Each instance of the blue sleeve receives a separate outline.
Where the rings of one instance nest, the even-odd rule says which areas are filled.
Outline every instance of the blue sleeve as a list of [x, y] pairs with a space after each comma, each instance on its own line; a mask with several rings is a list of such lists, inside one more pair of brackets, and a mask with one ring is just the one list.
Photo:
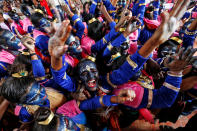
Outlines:
[[52, 68], [51, 69], [51, 73], [52, 71], [53, 78], [57, 84], [60, 84], [58, 85], [62, 87], [62, 88], [71, 92], [74, 92], [75, 90], [75, 85], [71, 78], [70, 79], [70, 75], [69, 77], [66, 72], [68, 65], [68, 63], [66, 63], [65, 58], [65, 56], [63, 56], [62, 59], [62, 63], [63, 67], [59, 70], [57, 71]]
[[193, 46], [194, 42], [197, 35], [197, 33], [192, 34], [189, 32], [197, 32], [197, 30], [193, 31], [191, 31], [188, 29], [186, 29], [185, 33], [184, 31], [183, 41], [183, 45], [181, 46], [185, 47], [185, 49], [189, 47], [190, 46], [194, 47]]
[[94, 15], [95, 14], [95, 10], [97, 5], [97, 0], [93, 0], [89, 10], [89, 13]]
[[144, 64], [149, 58], [145, 58], [141, 56], [140, 55], [137, 51], [136, 53], [132, 55], [127, 57], [125, 62], [121, 65], [119, 69], [115, 70], [110, 73], [107, 74], [107, 76], [105, 76], [105, 79], [109, 85], [113, 87], [113, 86], [125, 84], [124, 83], [128, 82], [132, 77], [133, 76], [142, 68]]
[[19, 114], [19, 119], [23, 122], [29, 122], [33, 120], [33, 116], [30, 114], [28, 112], [25, 107], [22, 107]]
[[110, 52], [111, 49], [109, 48], [116, 46], [114, 47], [119, 47], [125, 40], [126, 42], [126, 39], [123, 34], [120, 34], [116, 39], [112, 41], [110, 45], [105, 49], [103, 53], [103, 57], [110, 56], [111, 55]]
[[77, 36], [81, 39], [83, 34], [84, 34], [85, 26], [84, 25], [78, 16], [75, 14], [72, 18], [73, 23], [74, 21], [74, 26], [75, 26], [77, 30], [76, 35]]
[[192, 13], [190, 12], [185, 12], [185, 13], [182, 18], [182, 20], [186, 18], [187, 19], [189, 19], [191, 17]]
[[109, 0], [103, 0], [103, 4], [104, 4], [106, 8], [109, 13], [110, 17], [111, 15], [114, 20], [116, 13], [116, 9], [111, 3]]
[[37, 47], [41, 50], [47, 50], [48, 52], [48, 45], [49, 37], [44, 35], [42, 35], [38, 36], [35, 40], [35, 46]]
[[45, 70], [42, 64], [41, 60], [33, 60], [31, 61], [32, 65], [32, 68], [34, 77], [44, 77], [45, 75]]
[[114, 21], [110, 23], [109, 22], [110, 29], [111, 29], [115, 28], [116, 24]]
[[171, 107], [174, 102], [175, 101], [180, 89], [180, 86], [182, 81], [182, 77], [176, 77], [168, 75], [163, 85], [160, 89], [155, 89], [151, 90], [151, 89], [144, 88], [144, 93], [142, 101], [139, 107], [140, 108], [166, 108]]
[[107, 43], [108, 43], [118, 35], [118, 32], [115, 31], [115, 28], [112, 28], [109, 33], [105, 35], [102, 39], [98, 41], [93, 45], [92, 44], [91, 51], [94, 52], [100, 52], [106, 48], [107, 47]]
[[16, 35], [15, 27], [14, 26], [10, 27], [12, 28], [12, 32]]
[[139, 0], [139, 3], [134, 3], [133, 9], [132, 10], [133, 16], [136, 16], [137, 18], [138, 14], [139, 16], [140, 14], [139, 19], [143, 24], [143, 20], [145, 11], [145, 0]]
[[96, 97], [86, 100], [85, 100], [81, 102], [79, 107], [81, 111], [82, 110], [93, 110], [99, 108], [103, 106], [114, 106], [118, 104], [112, 104], [111, 101], [111, 97], [113, 96], [109, 95], [104, 95], [106, 96], [100, 97], [101, 96]]
[[160, 1], [161, 0], [156, 0], [158, 1], [154, 1], [153, 4], [154, 8], [153, 17], [154, 21], [155, 19], [156, 21], [159, 13]]

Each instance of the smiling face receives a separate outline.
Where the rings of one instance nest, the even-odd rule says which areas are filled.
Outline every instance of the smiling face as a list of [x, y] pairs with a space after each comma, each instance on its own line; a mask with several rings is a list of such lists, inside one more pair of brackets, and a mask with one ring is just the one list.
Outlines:
[[78, 70], [78, 74], [79, 72], [80, 79], [83, 83], [88, 91], [96, 91], [96, 90], [98, 86], [98, 81], [99, 77], [97, 68], [95, 64], [96, 63], [91, 62], [93, 61], [88, 60], [86, 61], [85, 61], [81, 63], [80, 64]]

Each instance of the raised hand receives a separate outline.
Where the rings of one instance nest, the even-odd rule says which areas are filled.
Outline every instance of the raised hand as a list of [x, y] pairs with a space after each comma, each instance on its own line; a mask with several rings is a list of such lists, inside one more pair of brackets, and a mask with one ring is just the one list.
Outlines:
[[65, 43], [70, 34], [72, 27], [69, 25], [70, 21], [68, 20], [64, 21], [63, 21], [60, 27], [53, 36], [53, 38], [52, 36], [49, 40], [49, 47], [48, 49], [51, 56], [52, 57], [56, 58], [60, 58], [67, 50], [68, 46], [67, 48], [67, 44], [66, 46]]
[[170, 71], [177, 72], [182, 72], [183, 70], [184, 69], [189, 65], [193, 63], [197, 58], [193, 56], [194, 54], [197, 50], [197, 49], [192, 49], [192, 47], [188, 47], [184, 52], [184, 48], [179, 49], [179, 52], [168, 58], [164, 61], [164, 65], [170, 69]]
[[190, 0], [178, 0], [178, 1], [175, 6], [170, 13], [170, 14], [167, 12], [162, 13], [162, 21], [160, 25], [153, 35], [144, 45], [139, 51], [139, 54], [144, 57], [147, 58], [155, 49], [156, 48], [164, 42], [169, 39], [169, 38], [176, 30], [179, 26], [179, 21], [184, 14], [184, 13], [187, 9], [187, 7], [190, 2]]
[[30, 53], [35, 53], [35, 42], [34, 38], [33, 38], [29, 36], [26, 36], [21, 39], [21, 43], [28, 49], [29, 49]]
[[158, 46], [162, 43], [164, 42], [178, 29], [179, 25], [179, 21], [184, 14], [184, 13], [187, 9], [188, 4], [189, 6], [190, 0], [178, 0], [176, 4], [170, 13], [167, 12], [163, 12], [161, 16], [162, 17], [162, 21], [161, 24], [154, 34], [153, 37], [159, 41], [154, 43], [155, 44]]

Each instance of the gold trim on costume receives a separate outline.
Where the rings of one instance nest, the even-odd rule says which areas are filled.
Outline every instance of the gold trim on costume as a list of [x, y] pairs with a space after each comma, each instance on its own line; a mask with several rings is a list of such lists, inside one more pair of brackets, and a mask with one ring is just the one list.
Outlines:
[[89, 56], [87, 56], [87, 59], [92, 60], [90, 61], [95, 62], [96, 60], [96, 58]]
[[159, 8], [155, 8], [154, 11], [159, 11]]
[[121, 54], [119, 52], [117, 53], [116, 54], [111, 56], [112, 58], [113, 59], [114, 59], [121, 56]]
[[109, 10], [108, 12], [109, 14], [114, 13], [117, 11], [115, 10]]
[[21, 54], [24, 55], [29, 56], [31, 54], [28, 52], [23, 52], [22, 50]]
[[168, 83], [164, 82], [163, 86], [164, 86], [174, 91], [179, 92], [180, 88], [178, 88]]
[[185, 30], [185, 34], [190, 35], [195, 35], [197, 32], [197, 31], [190, 32], [187, 30]]
[[117, 86], [113, 84], [110, 80], [109, 75], [111, 74], [107, 73], [107, 80], [108, 84], [114, 88], [117, 88]]
[[130, 54], [126, 59], [130, 66], [134, 68], [133, 69], [137, 68], [138, 65], [132, 60], [130, 58]]
[[103, 43], [107, 43], [107, 42], [104, 36], [103, 38]]
[[35, 78], [36, 81], [40, 81], [45, 80], [45, 76], [41, 77], [39, 77]]
[[8, 70], [7, 69], [4, 65], [0, 63], [0, 66], [2, 66], [4, 70]]
[[74, 26], [79, 20], [80, 22], [80, 18], [78, 18], [74, 21]]
[[34, 114], [35, 112], [40, 106], [36, 105], [23, 105], [26, 109], [29, 114]]
[[138, 5], [140, 6], [145, 5], [145, 3], [141, 3], [141, 4]]
[[173, 37], [171, 38], [170, 39], [175, 41], [179, 43], [180, 45], [183, 41], [177, 37]]
[[96, 21], [98, 19], [93, 18], [89, 20], [88, 23], [90, 24]]
[[36, 12], [38, 12], [42, 14], [44, 14], [42, 10], [38, 9], [33, 10]]
[[104, 107], [105, 106], [103, 102], [103, 96], [100, 96], [99, 100], [100, 104]]
[[109, 50], [110, 52], [113, 47], [110, 42], [109, 45], [107, 47]]
[[51, 110], [51, 113], [48, 118], [44, 121], [38, 122], [38, 124], [43, 125], [48, 125], [54, 117], [54, 114]]
[[80, 124], [76, 124], [80, 129], [80, 131], [85, 131], [85, 127], [86, 128], [84, 125]]
[[150, 108], [152, 104], [153, 96], [153, 91], [150, 89], [148, 89], [148, 101], [147, 108]]
[[123, 32], [127, 29], [125, 28], [120, 28], [119, 31], [121, 32]]
[[180, 74], [173, 74], [169, 71], [166, 73], [170, 76], [177, 77], [182, 77], [184, 75]]

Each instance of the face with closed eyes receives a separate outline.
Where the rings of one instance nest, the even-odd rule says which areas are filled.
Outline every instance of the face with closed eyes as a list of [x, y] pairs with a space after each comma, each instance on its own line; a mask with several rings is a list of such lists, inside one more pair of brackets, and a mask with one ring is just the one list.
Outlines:
[[99, 77], [97, 68], [94, 62], [93, 62], [89, 60], [85, 61], [81, 63], [80, 63], [78, 71], [79, 73], [80, 79], [83, 83], [88, 91], [96, 91], [96, 90], [98, 86], [98, 81]]
[[42, 105], [40, 106], [48, 104], [48, 98], [44, 87], [40, 86], [40, 84], [36, 82], [29, 88], [27, 95], [23, 98], [25, 98], [25, 102], [24, 100], [23, 104], [34, 105]]

